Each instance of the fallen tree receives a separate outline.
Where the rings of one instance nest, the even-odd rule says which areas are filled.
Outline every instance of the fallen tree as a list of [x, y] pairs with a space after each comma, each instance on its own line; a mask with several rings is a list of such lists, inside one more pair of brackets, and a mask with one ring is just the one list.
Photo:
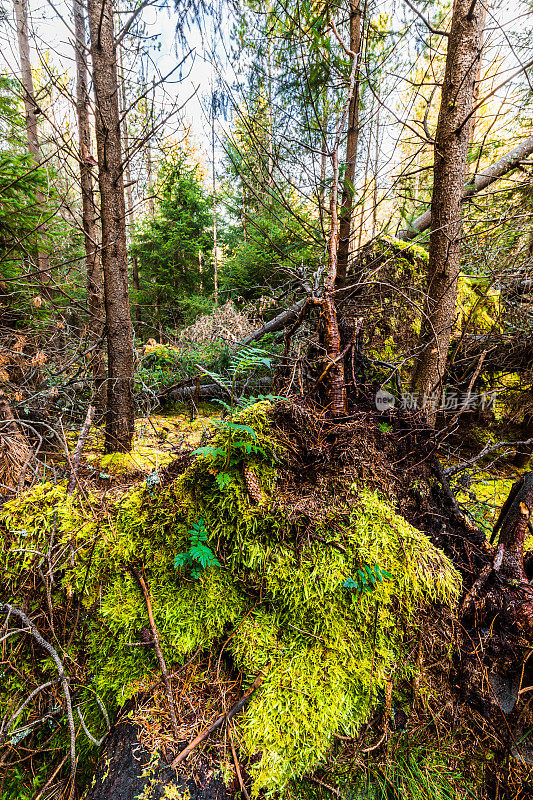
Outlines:
[[[533, 135], [520, 143], [494, 163], [475, 175], [465, 191], [464, 200], [481, 192], [493, 183], [507, 175], [522, 164], [533, 152]], [[267, 334], [283, 330], [296, 320], [305, 302], [305, 297], [281, 312], [260, 328], [250, 334], [242, 341], [242, 346], [258, 340]], [[410, 222], [408, 228], [399, 231], [396, 238], [406, 242], [412, 241], [431, 227], [431, 211], [428, 210]]]
[[[494, 163], [472, 177], [464, 193], [464, 201], [481, 192], [496, 181], [504, 177], [519, 166], [533, 153], [533, 137], [528, 137]], [[431, 225], [431, 210], [428, 210], [408, 224], [409, 228], [399, 231], [397, 238], [404, 241], [410, 241], [416, 239], [418, 235], [429, 229]]]

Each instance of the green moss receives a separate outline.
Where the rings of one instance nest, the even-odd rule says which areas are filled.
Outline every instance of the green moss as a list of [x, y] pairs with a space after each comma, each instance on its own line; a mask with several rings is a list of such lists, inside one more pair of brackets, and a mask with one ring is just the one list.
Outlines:
[[[459, 576], [445, 556], [374, 491], [354, 492], [351, 504], [332, 508], [319, 533], [327, 543], [312, 540], [303, 548], [296, 546], [301, 531], [276, 502], [276, 474], [285, 451], [272, 434], [269, 404], [263, 401], [241, 412], [234, 421], [253, 430], [239, 432], [239, 441], [260, 444], [261, 450], [248, 456], [244, 445], [235, 448], [229, 468], [224, 453], [226, 432], [215, 433], [211, 452], [205, 451], [186, 472], [165, 489], [150, 493], [143, 485], [111, 499], [103, 509], [96, 497], [66, 496], [65, 485], [39, 487], [4, 507], [0, 517], [7, 546], [4, 555], [16, 580], [29, 569], [33, 555], [16, 550], [21, 540], [43, 549], [54, 525], [58, 536], [76, 552], [74, 567], [67, 558], [62, 586], [83, 594], [84, 607], [93, 609], [83, 633], [88, 688], [118, 705], [146, 684], [158, 670], [153, 650], [128, 646], [139, 641], [140, 629], [147, 624], [146, 608], [139, 588], [127, 565], [143, 564], [166, 663], [179, 664], [196, 648], [213, 646], [225, 633], [232, 632], [225, 647], [250, 684], [261, 670], [265, 673], [263, 684], [239, 722], [243, 741], [248, 754], [261, 753], [261, 760], [251, 768], [255, 793], [281, 791], [294, 778], [315, 767], [328, 751], [335, 733], [354, 736], [382, 698], [386, 680], [408, 676], [416, 669], [404, 651], [406, 638], [416, 631], [418, 610], [433, 602], [454, 603], [460, 588]], [[205, 570], [198, 580], [190, 580], [187, 571], [173, 569], [174, 556], [188, 548], [190, 525], [201, 517], [209, 534], [209, 545], [223, 566]], [[361, 596], [342, 585], [364, 565], [378, 565], [393, 576]], [[250, 497], [243, 477], [243, 462], [253, 467], [267, 501], [260, 506]], [[222, 488], [216, 477], [222, 469], [230, 474]]]
[[457, 304], [458, 308], [457, 326], [460, 331], [468, 324], [469, 330], [480, 331], [487, 331], [496, 327], [501, 308], [501, 301], [500, 292], [490, 286], [490, 280], [466, 275], [461, 275], [459, 279]]

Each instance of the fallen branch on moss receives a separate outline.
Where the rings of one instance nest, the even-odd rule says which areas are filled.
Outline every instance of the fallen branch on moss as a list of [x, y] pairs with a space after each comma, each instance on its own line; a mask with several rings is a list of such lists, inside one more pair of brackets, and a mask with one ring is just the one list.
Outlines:
[[257, 677], [252, 686], [250, 691], [245, 695], [227, 712], [221, 715], [218, 719], [202, 732], [183, 750], [178, 755], [171, 763], [171, 767], [175, 768], [188, 757], [188, 755], [212, 733], [217, 729], [225, 722], [229, 722], [233, 717], [247, 706], [258, 687], [259, 688], [265, 676], [262, 674]]
[[175, 739], [179, 738], [178, 726], [171, 686], [166, 663], [160, 645], [158, 633], [153, 614], [150, 596], [147, 584], [143, 575], [134, 566], [129, 566], [130, 571], [139, 583], [143, 592], [146, 604], [153, 640], [154, 648], [156, 652], [165, 686], [171, 721], [173, 732]]
[[0, 612], [18, 617], [28, 629], [28, 631], [33, 637], [51, 656], [56, 666], [58, 673], [58, 679], [61, 683], [65, 698], [70, 734], [70, 755], [71, 765], [70, 780], [71, 786], [69, 798], [71, 797], [74, 790], [74, 783], [76, 771], [76, 735], [70, 691], [67, 677], [64, 670], [63, 664], [57, 652], [53, 646], [43, 638], [35, 626], [23, 611], [12, 605], [5, 603], [0, 603]]

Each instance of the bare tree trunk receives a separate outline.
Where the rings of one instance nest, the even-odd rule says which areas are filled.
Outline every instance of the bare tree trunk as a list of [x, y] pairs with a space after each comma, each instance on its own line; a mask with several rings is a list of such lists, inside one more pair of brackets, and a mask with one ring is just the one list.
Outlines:
[[342, 415], [346, 410], [346, 391], [345, 384], [344, 363], [341, 351], [341, 341], [334, 298], [334, 294], [337, 274], [337, 264], [339, 225], [337, 209], [339, 177], [338, 153], [335, 148], [332, 155], [333, 179], [330, 208], [331, 218], [331, 227], [328, 248], [328, 273], [325, 283], [322, 304], [324, 339], [328, 360], [326, 367], [328, 371], [328, 393], [331, 412], [335, 415]]
[[420, 341], [421, 349], [413, 370], [412, 386], [420, 401], [425, 404], [428, 423], [434, 424], [442, 390], [448, 350], [455, 318], [460, 259], [460, 245], [462, 214], [462, 202], [467, 171], [467, 157], [470, 129], [470, 113], [472, 109], [482, 41], [484, 13], [482, 3], [475, 0], [455, 0], [448, 42], [446, 65], [435, 143], [433, 195], [431, 208], [432, 228], [430, 236], [427, 295]]
[[374, 174], [373, 193], [372, 229], [372, 239], [375, 238], [377, 230], [377, 219], [378, 197], [378, 189], [377, 178], [379, 166], [380, 125], [380, 106], [378, 101], [378, 104], [376, 119], [375, 142], [374, 164], [373, 167]]
[[274, 179], [273, 175], [274, 171], [273, 131], [272, 114], [272, 77], [271, 54], [271, 43], [270, 36], [268, 36], [267, 43], [267, 87], [268, 107], [267, 111], [268, 115], [268, 129], [267, 133], [268, 139], [268, 184], [269, 192], [272, 193], [274, 186]]
[[242, 219], [244, 242], [246, 246], [247, 242], [247, 230], [246, 209], [246, 197], [245, 186], [242, 182]]
[[91, 134], [89, 112], [88, 75], [86, 54], [87, 44], [84, 7], [81, 0], [73, 0], [73, 11], [76, 39], [75, 46], [76, 78], [76, 103], [79, 133], [79, 152], [80, 180], [82, 200], [82, 216], [87, 274], [87, 295], [88, 303], [90, 340], [95, 349], [92, 354], [91, 367], [94, 384], [94, 404], [98, 413], [104, 413], [106, 405], [106, 371], [103, 345], [100, 341], [103, 335], [105, 313], [103, 291], [103, 278], [97, 243], [96, 212], [92, 171], [91, 142]]
[[105, 452], [126, 451], [131, 450], [134, 430], [133, 381], [133, 347], [129, 300], [123, 171], [117, 76], [116, 49], [113, 25], [113, 9], [111, 0], [88, 0], [88, 7], [95, 102], [96, 132], [98, 155], [102, 229], [102, 252], [108, 359], [108, 377]]
[[213, 103], [211, 122], [212, 146], [212, 181], [213, 203], [213, 254], [214, 276], [214, 299], [215, 305], [218, 305], [218, 263], [217, 240], [217, 191], [216, 182], [215, 159], [215, 118], [214, 105]]
[[152, 162], [151, 145], [149, 140], [146, 147], [146, 158], [147, 178], [149, 195], [148, 198], [148, 202], [149, 212], [152, 217], [155, 215], [155, 207], [153, 193], [153, 166]]
[[[123, 157], [125, 164], [124, 173], [126, 181], [125, 187], [126, 193], [126, 208], [127, 224], [126, 228], [130, 243], [131, 245], [131, 234], [134, 222], [134, 208], [132, 186], [131, 169], [129, 155], [129, 135], [127, 117], [126, 113], [127, 105], [126, 90], [123, 63], [122, 50], [119, 45], [118, 51], [120, 70], [119, 80], [120, 84], [120, 91], [121, 107], [120, 111], [123, 116], [122, 126], [123, 148]], [[133, 254], [131, 257], [132, 277], [133, 288], [137, 293], [139, 290], [139, 282], [138, 263], [136, 258]], [[137, 300], [134, 304], [134, 314], [136, 322], [140, 323], [140, 308]]]
[[[40, 162], [40, 149], [38, 135], [38, 116], [41, 112], [36, 100], [31, 66], [28, 23], [28, 11], [27, 0], [13, 0], [16, 22], [20, 62], [21, 80], [25, 112], [25, 119], [29, 153], [33, 156], [36, 162]], [[43, 294], [48, 297], [50, 296], [48, 285], [51, 279], [49, 254], [39, 249], [35, 254], [38, 272], [38, 283]], [[38, 190], [36, 197], [38, 204], [44, 207], [44, 195]], [[42, 235], [46, 234], [46, 225], [39, 226], [39, 230]]]
[[200, 248], [198, 254], [199, 270], [200, 282], [199, 284], [200, 294], [203, 295], [203, 256], [202, 251]]
[[360, 0], [350, 0], [350, 49], [357, 63], [355, 87], [351, 97], [348, 112], [348, 124], [346, 146], [346, 168], [344, 176], [341, 207], [339, 222], [339, 237], [337, 259], [336, 282], [336, 288], [341, 288], [345, 285], [348, 266], [353, 209], [355, 169], [359, 134], [359, 113], [360, 87], [359, 72], [361, 57], [361, 15]]

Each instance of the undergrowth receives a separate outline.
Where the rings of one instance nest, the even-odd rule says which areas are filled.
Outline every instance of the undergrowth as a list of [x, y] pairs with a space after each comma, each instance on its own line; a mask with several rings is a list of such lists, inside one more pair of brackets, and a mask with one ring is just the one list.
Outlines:
[[[41, 562], [52, 535], [65, 546], [62, 571], [54, 591], [54, 603], [64, 608], [73, 596], [83, 601], [84, 613], [69, 650], [69, 664], [76, 665], [76, 697], [91, 724], [102, 725], [96, 694], [111, 710], [120, 706], [159, 673], [153, 649], [135, 646], [147, 621], [146, 607], [128, 565], [144, 566], [163, 653], [168, 665], [179, 665], [198, 649], [223, 646], [247, 686], [262, 672], [264, 681], [244, 714], [236, 722], [245, 752], [261, 756], [250, 768], [255, 796], [262, 789], [269, 795], [286, 790], [294, 779], [316, 768], [331, 748], [335, 735], [354, 737], [382, 703], [388, 682], [411, 678], [418, 668], [412, 656], [412, 637], [416, 635], [420, 609], [434, 603], [455, 604], [461, 581], [448, 559], [394, 509], [394, 502], [369, 489], [353, 486], [346, 500], [332, 505], [328, 517], [303, 546], [303, 531], [294, 517], [276, 498], [276, 477], [288, 454], [271, 431], [271, 403], [263, 401], [241, 411], [234, 419], [240, 444], [227, 459], [227, 430], [215, 431], [208, 450], [201, 451], [188, 469], [167, 486], [142, 486], [105, 498], [81, 492], [68, 498], [65, 484], [43, 484], [4, 506], [0, 518], [4, 541], [2, 567], [7, 579], [3, 595], [34, 609], [39, 601], [24, 594], [27, 577]], [[259, 504], [250, 496], [243, 471], [252, 469], [267, 502]], [[2, 677], [1, 703], [13, 703], [13, 686]], [[38, 667], [42, 674], [52, 674], [52, 665], [43, 657]]]

